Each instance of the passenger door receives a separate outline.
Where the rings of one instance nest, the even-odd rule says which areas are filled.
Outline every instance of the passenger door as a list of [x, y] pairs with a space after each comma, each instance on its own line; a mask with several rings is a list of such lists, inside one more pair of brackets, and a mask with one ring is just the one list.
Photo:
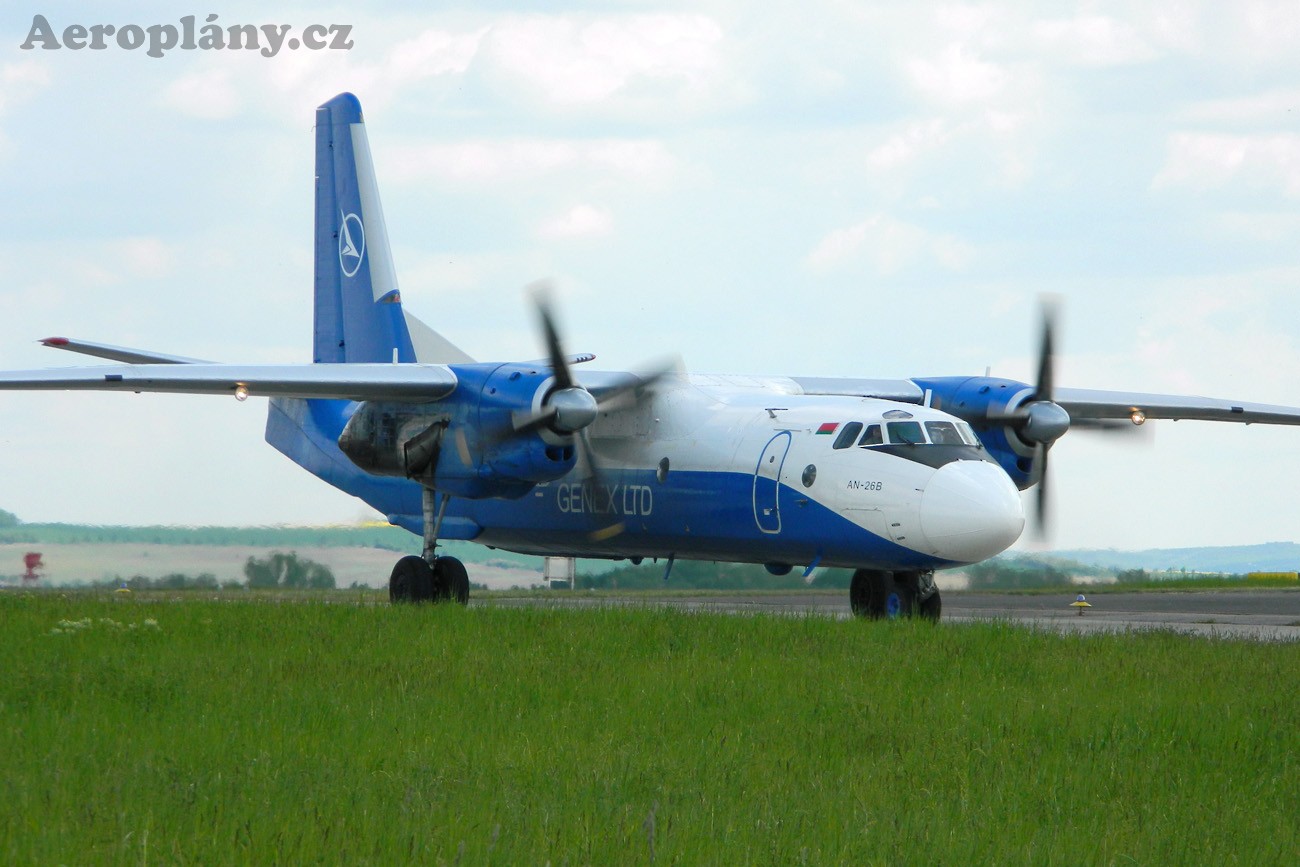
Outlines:
[[784, 461], [791, 445], [792, 438], [790, 431], [781, 431], [774, 435], [764, 447], [755, 469], [753, 483], [753, 505], [755, 521], [762, 532], [776, 535], [781, 529], [779, 506], [780, 479]]

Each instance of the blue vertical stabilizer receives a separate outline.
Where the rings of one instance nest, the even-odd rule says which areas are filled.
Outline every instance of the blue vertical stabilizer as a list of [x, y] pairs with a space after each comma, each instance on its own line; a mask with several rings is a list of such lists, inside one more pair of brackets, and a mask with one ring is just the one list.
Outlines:
[[[403, 311], [360, 104], [354, 95], [342, 92], [316, 110], [314, 310], [313, 360], [317, 363], [455, 363], [473, 360], [428, 326]], [[385, 515], [421, 515], [421, 487], [404, 479], [367, 475], [339, 450], [337, 438], [358, 405], [344, 400], [271, 398], [266, 433], [267, 441], [295, 462], [337, 488], [361, 498]]]
[[313, 357], [315, 362], [414, 362], [416, 357], [403, 313], [360, 104], [354, 95], [344, 92], [318, 107], [316, 114], [315, 240], [315, 312]]

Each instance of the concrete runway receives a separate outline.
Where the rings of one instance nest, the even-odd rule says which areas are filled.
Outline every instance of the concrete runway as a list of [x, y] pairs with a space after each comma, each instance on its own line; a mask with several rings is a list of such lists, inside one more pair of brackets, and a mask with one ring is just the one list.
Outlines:
[[[953, 591], [943, 591], [943, 621], [954, 622], [1005, 620], [1069, 633], [1118, 632], [1134, 630], [1164, 630], [1211, 637], [1263, 640], [1300, 640], [1300, 590], [1236, 590], [1228, 591], [1109, 593], [1087, 595], [1092, 606], [1081, 616], [1070, 605], [1076, 592], [1040, 595]], [[488, 604], [500, 605], [546, 604], [584, 606], [611, 604], [665, 605], [687, 610], [739, 613], [817, 614], [846, 618], [850, 615], [847, 594], [805, 593], [777, 593], [697, 595], [650, 595], [612, 594], [568, 596], [562, 591], [555, 591], [553, 596], [497, 599]]]

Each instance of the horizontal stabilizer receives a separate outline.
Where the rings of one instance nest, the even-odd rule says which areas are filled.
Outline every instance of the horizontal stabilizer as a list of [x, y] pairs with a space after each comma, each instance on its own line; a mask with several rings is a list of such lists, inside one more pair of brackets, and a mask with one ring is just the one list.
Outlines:
[[62, 337], [50, 337], [39, 341], [45, 346], [130, 364], [195, 364], [212, 363], [199, 359], [83, 341]]
[[0, 372], [0, 390], [91, 390], [235, 395], [242, 386], [245, 396], [262, 396], [410, 402], [431, 402], [453, 393], [458, 381], [454, 372], [443, 365], [403, 364], [304, 364], [290, 365], [164, 364], [113, 365]]

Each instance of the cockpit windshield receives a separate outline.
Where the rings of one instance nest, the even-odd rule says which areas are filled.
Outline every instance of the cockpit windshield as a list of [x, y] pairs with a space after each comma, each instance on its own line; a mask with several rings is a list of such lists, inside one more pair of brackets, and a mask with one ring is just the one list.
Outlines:
[[952, 417], [916, 418], [917, 414], [901, 409], [892, 409], [881, 414], [876, 421], [823, 422], [816, 429], [817, 434], [835, 434], [830, 446], [836, 450], [851, 450], [855, 448], [937, 468], [956, 461], [972, 461], [995, 462], [971, 426], [966, 422]]
[[855, 445], [864, 448], [889, 444], [963, 446], [980, 447], [982, 444], [970, 426], [963, 421], [917, 421], [909, 420], [878, 423], [849, 422], [843, 425], [833, 443], [834, 449], [845, 449]]
[[890, 443], [919, 444], [924, 444], [926, 440], [920, 423], [915, 421], [897, 421], [886, 424]]
[[925, 427], [932, 443], [942, 445], [966, 445], [954, 423], [945, 421], [930, 421], [925, 423]]

